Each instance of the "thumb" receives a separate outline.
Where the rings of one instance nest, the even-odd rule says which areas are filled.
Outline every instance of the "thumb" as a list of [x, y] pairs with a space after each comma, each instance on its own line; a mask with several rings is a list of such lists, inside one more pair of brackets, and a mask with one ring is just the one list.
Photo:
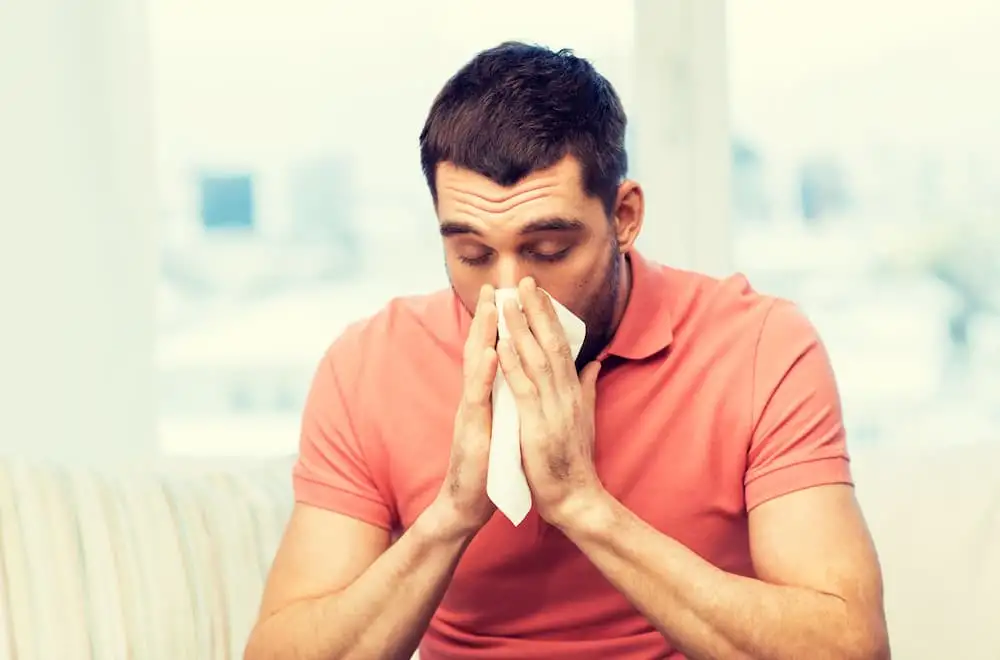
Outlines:
[[592, 411], [596, 401], [596, 385], [599, 373], [601, 369], [601, 361], [593, 361], [584, 368], [581, 374], [580, 379], [582, 394], [584, 401], [589, 407]]

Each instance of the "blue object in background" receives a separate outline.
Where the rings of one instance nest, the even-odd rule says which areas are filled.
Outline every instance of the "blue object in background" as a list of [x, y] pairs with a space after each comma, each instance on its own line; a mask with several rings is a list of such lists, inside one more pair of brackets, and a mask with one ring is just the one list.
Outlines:
[[253, 177], [249, 174], [204, 174], [199, 177], [200, 211], [201, 220], [205, 230], [234, 229], [253, 230], [255, 223], [255, 208], [253, 190]]

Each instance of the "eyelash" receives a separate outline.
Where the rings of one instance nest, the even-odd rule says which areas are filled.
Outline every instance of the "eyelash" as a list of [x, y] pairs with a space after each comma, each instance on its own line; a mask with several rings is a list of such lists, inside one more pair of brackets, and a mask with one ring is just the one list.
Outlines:
[[[572, 248], [568, 247], [555, 253], [547, 254], [534, 253], [533, 258], [546, 263], [555, 263], [565, 258]], [[463, 263], [470, 266], [479, 266], [484, 265], [489, 259], [492, 253], [487, 253], [480, 257], [472, 258], [459, 255], [459, 260]]]
[[480, 257], [472, 258], [459, 255], [458, 259], [464, 264], [471, 266], [477, 266], [484, 265], [491, 255], [487, 254]]

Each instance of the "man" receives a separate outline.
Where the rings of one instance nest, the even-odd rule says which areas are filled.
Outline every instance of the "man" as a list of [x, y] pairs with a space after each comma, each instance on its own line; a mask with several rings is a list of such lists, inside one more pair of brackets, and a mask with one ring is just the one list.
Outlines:
[[[888, 657], [878, 561], [852, 490], [838, 395], [826, 354], [811, 326], [792, 304], [753, 292], [740, 276], [722, 281], [653, 264], [633, 248], [643, 222], [643, 189], [626, 177], [625, 116], [614, 90], [584, 59], [523, 44], [508, 43], [481, 53], [449, 80], [431, 107], [420, 141], [422, 162], [438, 216], [452, 290], [392, 302], [380, 313], [351, 327], [333, 344], [318, 370], [304, 414], [300, 457], [294, 471], [296, 505], [266, 587], [261, 613], [247, 650], [247, 659], [407, 658], [419, 647], [423, 660], [462, 658], [668, 658], [871, 659]], [[532, 491], [533, 511], [517, 528], [496, 511], [484, 492], [491, 425], [491, 387], [499, 367], [517, 398], [524, 469]], [[575, 364], [542, 288], [586, 322], [587, 339]], [[495, 307], [493, 287], [518, 286], [525, 309]], [[512, 338], [497, 342], [498, 314], [505, 314]]]

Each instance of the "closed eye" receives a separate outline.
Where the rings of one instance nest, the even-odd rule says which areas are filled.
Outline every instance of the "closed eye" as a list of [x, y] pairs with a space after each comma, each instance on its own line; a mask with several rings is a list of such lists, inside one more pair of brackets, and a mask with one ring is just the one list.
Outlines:
[[459, 260], [466, 265], [475, 266], [485, 265], [489, 260], [492, 255], [488, 252], [478, 256], [472, 257], [461, 255], [458, 256]]
[[567, 247], [553, 252], [548, 251], [530, 250], [527, 251], [532, 258], [545, 262], [556, 262], [562, 260], [569, 254], [571, 247]]
[[[573, 246], [568, 246], [564, 248], [556, 250], [544, 250], [533, 247], [527, 247], [522, 250], [522, 254], [530, 259], [540, 262], [547, 263], [553, 263], [558, 262], [566, 258], [570, 253]], [[487, 264], [491, 260], [494, 255], [494, 251], [490, 250], [477, 255], [465, 255], [461, 254], [457, 255], [460, 262], [466, 265], [473, 266], [482, 266]]]

